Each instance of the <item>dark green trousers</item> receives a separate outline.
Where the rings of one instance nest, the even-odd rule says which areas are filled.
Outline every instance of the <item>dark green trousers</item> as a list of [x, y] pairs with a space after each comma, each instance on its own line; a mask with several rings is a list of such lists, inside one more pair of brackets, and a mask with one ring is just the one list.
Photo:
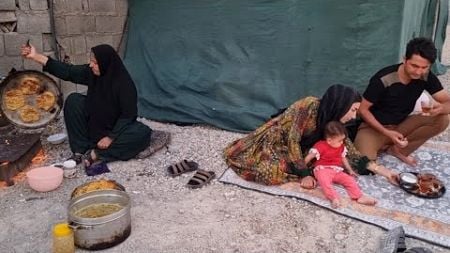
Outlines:
[[93, 140], [89, 138], [88, 129], [88, 118], [87, 111], [85, 107], [86, 101], [86, 96], [78, 93], [72, 93], [66, 99], [64, 107], [64, 118], [69, 140], [69, 144], [72, 152], [84, 154], [86, 152], [91, 149], [95, 149], [95, 152], [100, 159], [107, 162], [118, 160], [128, 160], [136, 156], [141, 151], [150, 145], [150, 139], [152, 130], [147, 126], [137, 121], [131, 124], [118, 136], [114, 140], [108, 149], [99, 149], [95, 146], [99, 140]]

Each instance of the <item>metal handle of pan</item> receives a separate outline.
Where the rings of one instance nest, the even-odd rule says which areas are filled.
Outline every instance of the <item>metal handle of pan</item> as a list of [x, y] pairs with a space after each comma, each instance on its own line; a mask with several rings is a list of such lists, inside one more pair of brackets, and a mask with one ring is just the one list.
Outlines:
[[94, 228], [94, 226], [84, 225], [78, 225], [73, 223], [69, 223], [68, 225], [73, 231], [80, 230], [90, 230]]

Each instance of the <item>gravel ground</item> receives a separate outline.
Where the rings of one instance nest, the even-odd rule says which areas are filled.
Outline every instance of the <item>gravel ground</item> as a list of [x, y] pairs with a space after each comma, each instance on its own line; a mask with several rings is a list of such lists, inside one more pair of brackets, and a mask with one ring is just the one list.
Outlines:
[[[125, 242], [105, 252], [306, 252], [375, 252], [380, 239], [385, 235], [385, 231], [375, 226], [363, 223], [334, 213], [310, 203], [292, 198], [278, 197], [247, 190], [213, 181], [209, 186], [196, 190], [187, 189], [185, 185], [193, 173], [188, 173], [175, 178], [168, 177], [164, 172], [167, 166], [182, 159], [196, 160], [202, 169], [211, 170], [220, 175], [226, 168], [222, 155], [222, 151], [226, 144], [243, 135], [203, 126], [180, 127], [175, 125], [146, 121], [153, 129], [169, 131], [173, 135], [169, 149], [160, 150], [149, 158], [124, 162], [115, 162], [108, 165], [112, 172], [94, 178], [111, 178], [124, 185], [132, 198], [132, 234]], [[77, 186], [92, 179], [80, 172], [77, 178], [65, 180], [57, 190], [46, 193], [37, 193], [30, 189], [24, 180], [20, 180], [13, 186], [0, 190], [0, 252], [49, 252], [51, 244], [51, 228], [54, 223], [66, 219], [69, 196], [72, 190]], [[68, 144], [50, 145], [45, 140], [48, 135], [60, 131], [62, 125], [61, 120], [47, 128], [42, 137], [46, 157], [44, 163], [48, 164], [59, 161], [69, 154]], [[449, 250], [434, 246], [418, 240], [407, 238], [407, 246], [424, 246], [432, 248], [434, 252], [450, 252]]]
[[[125, 242], [104, 252], [295, 252], [299, 253], [332, 252], [376, 252], [380, 240], [387, 233], [383, 229], [336, 214], [308, 202], [291, 198], [277, 197], [220, 183], [215, 180], [205, 187], [197, 190], [191, 190], [184, 187], [193, 173], [188, 173], [175, 178], [168, 177], [164, 172], [167, 166], [183, 159], [195, 160], [202, 169], [211, 170], [220, 175], [226, 168], [222, 155], [222, 151], [226, 144], [244, 135], [204, 126], [194, 126], [182, 127], [150, 121], [144, 121], [154, 129], [168, 131], [172, 134], [172, 140], [168, 149], [159, 151], [149, 158], [108, 164], [112, 172], [95, 177], [114, 179], [125, 186], [132, 199], [132, 234]], [[14, 186], [0, 188], [0, 252], [50, 252], [52, 225], [67, 218], [67, 207], [71, 191], [77, 186], [94, 178], [82, 175], [81, 170], [77, 178], [64, 180], [63, 184], [56, 190], [48, 193], [38, 193], [31, 190], [23, 178], [19, 177]], [[44, 165], [60, 161], [70, 154], [67, 142], [59, 145], [48, 144], [45, 139], [50, 134], [59, 132], [63, 128], [61, 120], [46, 127], [42, 137], [45, 154]], [[435, 246], [416, 239], [407, 238], [406, 243], [409, 247], [416, 246], [430, 247], [435, 252], [450, 252], [450, 250]], [[450, 64], [450, 47], [446, 45], [443, 63]], [[450, 136], [448, 131], [433, 140], [449, 142]], [[440, 78], [445, 84], [449, 84], [450, 72]], [[86, 252], [78, 248], [77, 252]]]

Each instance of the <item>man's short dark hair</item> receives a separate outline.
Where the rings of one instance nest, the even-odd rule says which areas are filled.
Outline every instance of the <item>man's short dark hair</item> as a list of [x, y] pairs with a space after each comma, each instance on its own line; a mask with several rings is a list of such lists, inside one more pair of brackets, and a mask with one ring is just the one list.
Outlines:
[[410, 59], [414, 54], [419, 55], [424, 58], [427, 59], [432, 65], [435, 61], [437, 56], [437, 52], [436, 48], [434, 44], [430, 39], [422, 37], [418, 38], [415, 38], [409, 41], [407, 45], [405, 57], [406, 59]]

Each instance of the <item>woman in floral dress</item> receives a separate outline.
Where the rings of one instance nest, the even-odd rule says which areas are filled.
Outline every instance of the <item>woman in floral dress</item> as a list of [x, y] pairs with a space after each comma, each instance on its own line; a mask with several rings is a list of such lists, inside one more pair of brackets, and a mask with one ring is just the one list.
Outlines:
[[[307, 97], [297, 101], [280, 114], [273, 118], [257, 129], [243, 138], [233, 141], [225, 150], [224, 155], [228, 166], [244, 179], [268, 185], [282, 184], [291, 181], [300, 181], [302, 188], [314, 188], [316, 183], [311, 170], [304, 162], [304, 157], [315, 142], [321, 139], [325, 125], [331, 121], [339, 121], [345, 124], [355, 118], [360, 105], [361, 97], [357, 91], [349, 87], [337, 84], [329, 87], [321, 99], [314, 97]], [[345, 143], [348, 150], [348, 158], [352, 166], [360, 175], [379, 174], [385, 177], [392, 183], [396, 183], [397, 174], [362, 155], [355, 148], [348, 138]]]

